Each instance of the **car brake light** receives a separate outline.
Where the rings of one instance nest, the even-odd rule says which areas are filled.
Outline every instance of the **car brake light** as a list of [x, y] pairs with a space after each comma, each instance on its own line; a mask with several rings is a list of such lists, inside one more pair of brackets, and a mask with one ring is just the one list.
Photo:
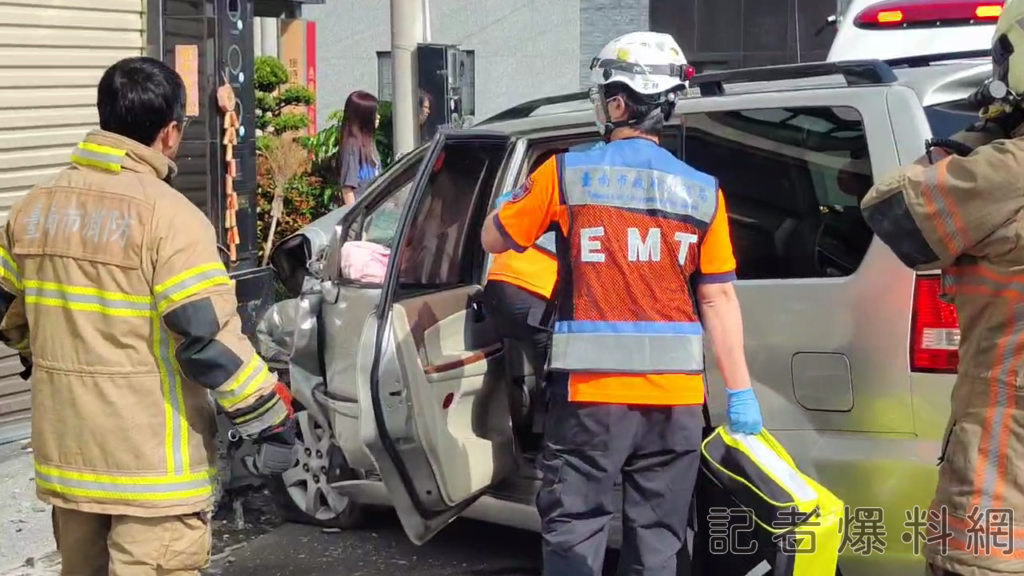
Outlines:
[[960, 338], [959, 323], [955, 307], [941, 299], [941, 277], [937, 275], [927, 276], [917, 275], [915, 282], [911, 325], [910, 364], [911, 372], [944, 373], [956, 373], [959, 359], [958, 353]]
[[872, 5], [859, 13], [854, 20], [855, 26], [868, 29], [936, 26], [951, 25], [994, 24], [1003, 11], [1003, 2], [999, 0], [891, 0]]

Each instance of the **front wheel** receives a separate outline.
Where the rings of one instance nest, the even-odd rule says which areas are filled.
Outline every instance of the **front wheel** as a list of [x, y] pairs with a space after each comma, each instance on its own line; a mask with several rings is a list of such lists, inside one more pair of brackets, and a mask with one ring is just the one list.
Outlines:
[[283, 518], [288, 521], [325, 527], [348, 529], [358, 528], [364, 523], [365, 506], [337, 493], [331, 484], [337, 482], [356, 478], [355, 472], [349, 467], [343, 452], [336, 443], [332, 431], [318, 423], [309, 411], [301, 410], [294, 414], [298, 425], [297, 436], [299, 448], [294, 466], [283, 474], [268, 481], [268, 487]]

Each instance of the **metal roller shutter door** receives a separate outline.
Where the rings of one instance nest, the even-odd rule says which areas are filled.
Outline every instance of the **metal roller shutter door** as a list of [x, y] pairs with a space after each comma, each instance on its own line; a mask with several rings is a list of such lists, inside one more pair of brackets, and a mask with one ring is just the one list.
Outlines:
[[[0, 0], [0, 224], [5, 223], [10, 206], [35, 185], [45, 180], [67, 165], [71, 150], [88, 130], [98, 123], [95, 105], [97, 83], [105, 68], [120, 59], [144, 54], [144, 0]], [[27, 437], [30, 414], [29, 385], [18, 377], [21, 367], [13, 351], [0, 345], [0, 443]]]

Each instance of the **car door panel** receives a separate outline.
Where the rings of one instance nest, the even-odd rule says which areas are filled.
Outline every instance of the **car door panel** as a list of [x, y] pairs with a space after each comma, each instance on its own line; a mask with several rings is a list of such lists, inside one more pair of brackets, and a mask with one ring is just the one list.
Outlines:
[[320, 400], [330, 407], [332, 430], [351, 468], [362, 470], [374, 470], [376, 465], [360, 439], [360, 384], [359, 379], [364, 372], [369, 370], [369, 365], [363, 358], [368, 354], [372, 360], [373, 341], [364, 342], [364, 330], [375, 314], [380, 298], [380, 289], [371, 289], [325, 282], [323, 288], [323, 302], [319, 322], [325, 371], [326, 387]]
[[411, 199], [400, 219], [378, 310], [363, 329], [358, 366], [361, 440], [379, 470], [408, 536], [416, 543], [425, 542], [490, 488], [515, 470], [516, 462], [501, 341], [481, 304], [482, 290], [479, 284], [484, 259], [476, 228], [482, 223], [511, 151], [512, 141], [507, 135], [475, 131], [439, 134], [419, 172]]
[[[500, 343], [488, 318], [473, 319], [481, 290], [477, 285], [401, 302], [394, 308], [392, 321], [398, 356], [417, 415], [418, 436], [437, 479], [441, 497], [446, 505], [453, 506], [469, 498], [512, 471], [515, 463]], [[480, 360], [466, 364], [473, 357]]]
[[380, 294], [380, 286], [349, 282], [341, 278], [340, 247], [348, 231], [365, 223], [367, 215], [396, 210], [393, 205], [402, 202], [401, 192], [410, 186], [425, 155], [424, 150], [417, 150], [398, 161], [370, 185], [356, 204], [337, 209], [315, 221], [276, 246], [270, 258], [285, 287], [299, 301], [291, 361], [291, 387], [296, 398], [326, 428], [326, 420], [330, 420], [330, 427], [351, 468], [358, 470], [373, 470], [374, 464], [359, 438], [358, 386], [355, 377], [361, 328], [376, 309]]

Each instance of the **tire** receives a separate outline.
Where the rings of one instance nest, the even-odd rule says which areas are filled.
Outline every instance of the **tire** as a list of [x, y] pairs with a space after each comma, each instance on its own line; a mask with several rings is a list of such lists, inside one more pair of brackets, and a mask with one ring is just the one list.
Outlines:
[[330, 483], [357, 478], [356, 472], [348, 467], [344, 454], [334, 440], [332, 432], [316, 422], [315, 418], [306, 410], [298, 410], [295, 415], [298, 426], [297, 434], [300, 447], [294, 467], [282, 475], [268, 479], [267, 487], [282, 518], [292, 522], [329, 528], [354, 529], [364, 526], [366, 506], [340, 495], [331, 488]]

